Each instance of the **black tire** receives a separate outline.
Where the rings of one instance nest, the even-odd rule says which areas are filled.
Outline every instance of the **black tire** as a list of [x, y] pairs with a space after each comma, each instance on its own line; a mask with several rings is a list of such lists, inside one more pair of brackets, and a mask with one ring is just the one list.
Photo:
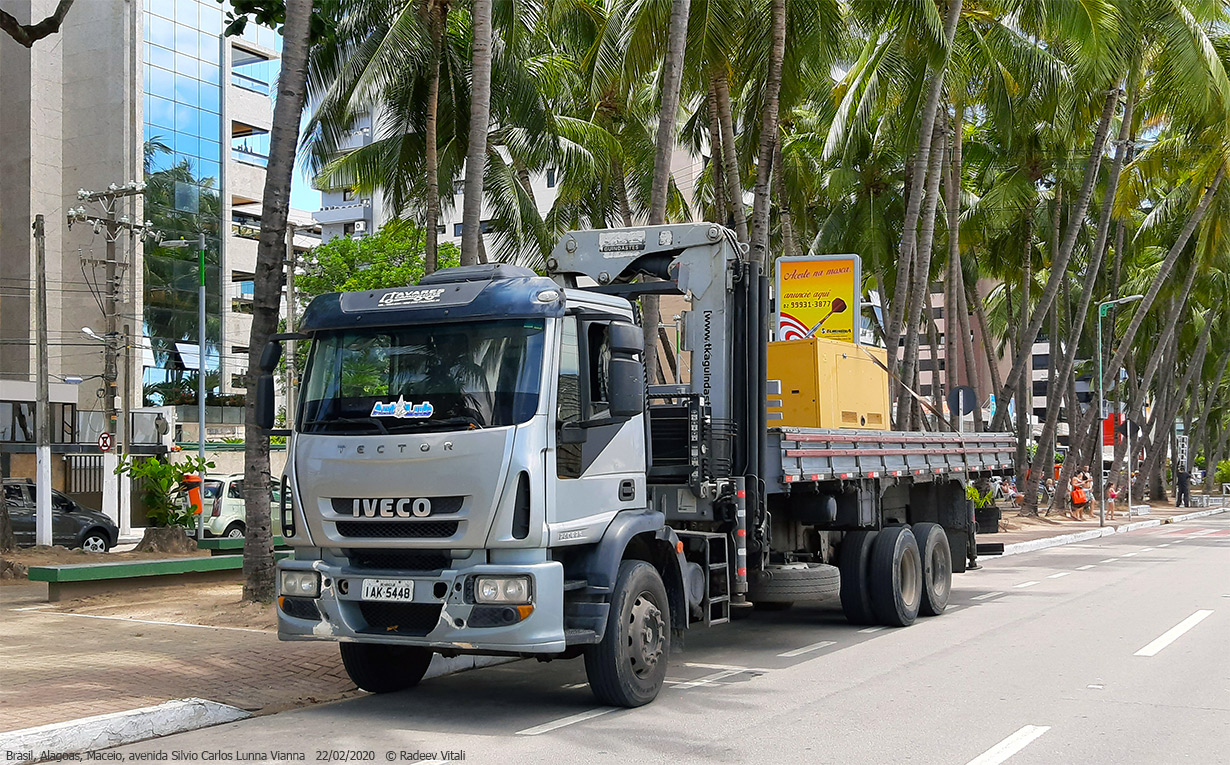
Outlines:
[[87, 531], [83, 536], [78, 546], [85, 551], [104, 553], [109, 551], [112, 546], [110, 536], [105, 530], [96, 528]]
[[922, 598], [919, 609], [920, 616], [937, 616], [945, 611], [950, 599], [953, 568], [952, 554], [945, 531], [940, 525], [932, 523], [922, 523], [913, 525], [913, 532], [919, 548], [922, 570]]
[[799, 563], [771, 567], [753, 573], [749, 580], [749, 599], [756, 603], [781, 603], [814, 602], [838, 596], [840, 591], [840, 577], [838, 569], [832, 565], [810, 563], [806, 564]]
[[346, 642], [340, 644], [341, 656], [345, 670], [351, 679], [360, 689], [378, 694], [394, 692], [415, 686], [421, 681], [430, 664], [433, 654], [430, 649], [413, 646]]
[[789, 601], [757, 601], [753, 603], [754, 610], [765, 612], [779, 612], [787, 610], [793, 606], [793, 602]]
[[841, 574], [840, 589], [840, 597], [844, 614], [850, 623], [856, 625], [868, 625], [874, 623], [875, 617], [872, 609], [869, 573], [871, 555], [877, 531], [872, 530], [849, 532], [842, 538], [839, 565]]
[[870, 564], [870, 585], [872, 606], [877, 622], [886, 626], [908, 626], [916, 620], [922, 597], [922, 569], [919, 549], [914, 536], [908, 526], [895, 526], [881, 530], [874, 541]]
[[227, 538], [241, 538], [245, 536], [246, 530], [244, 524], [238, 521], [235, 521], [228, 525], [223, 532], [222, 537]]
[[613, 592], [605, 631], [601, 641], [585, 650], [584, 658], [587, 677], [592, 691], [599, 701], [613, 706], [638, 707], [653, 701], [661, 690], [665, 679], [670, 646], [671, 624], [667, 594], [659, 573], [652, 565], [644, 561], [626, 560], [621, 563]]

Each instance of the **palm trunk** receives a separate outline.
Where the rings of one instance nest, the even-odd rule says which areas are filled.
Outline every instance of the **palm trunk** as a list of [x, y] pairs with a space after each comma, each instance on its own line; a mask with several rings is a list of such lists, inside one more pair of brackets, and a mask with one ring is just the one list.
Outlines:
[[[1023, 334], [1028, 338], [1036, 337], [1059, 290], [1060, 282], [1065, 276], [1070, 258], [1081, 230], [1097, 177], [1104, 147], [1118, 100], [1117, 87], [1107, 96], [1102, 115], [1095, 133], [1082, 186], [1070, 218], [1064, 240], [1058, 253], [1053, 257], [1049, 277], [1040, 300]], [[1030, 359], [1031, 347], [1020, 347], [1002, 393], [1007, 399], [1023, 377]], [[992, 428], [1001, 430], [1006, 423], [1006, 408], [1002, 417], [998, 414]]]
[[1216, 489], [1215, 474], [1217, 466], [1223, 459], [1226, 453], [1227, 448], [1230, 443], [1230, 425], [1222, 422], [1219, 427], [1220, 431], [1220, 436], [1218, 440], [1218, 445], [1214, 453], [1212, 463], [1206, 457], [1205, 493], [1211, 493]]
[[[1202, 331], [1196, 348], [1189, 359], [1185, 372], [1178, 386], [1169, 393], [1172, 397], [1166, 410], [1163, 414], [1159, 425], [1173, 431], [1174, 423], [1186, 400], [1196, 374], [1202, 367], [1212, 333], [1212, 311], [1205, 314], [1205, 325]], [[1164, 449], [1154, 449], [1147, 462], [1146, 474], [1162, 470]]]
[[780, 222], [783, 254], [788, 257], [799, 256], [800, 252], [800, 246], [793, 223], [793, 218], [790, 208], [789, 198], [786, 188], [784, 166], [782, 160], [780, 141], [774, 146], [774, 165], [775, 171], [773, 175], [774, 193], [777, 199], [779, 222]]
[[438, 97], [440, 81], [442, 42], [443, 32], [447, 20], [448, 0], [433, 1], [428, 4], [429, 21], [432, 44], [432, 72], [428, 87], [424, 135], [425, 139], [425, 168], [427, 185], [425, 211], [425, 274], [433, 273], [438, 267], [438, 225], [440, 206], [438, 156]]
[[[1143, 300], [1139, 301], [1136, 311], [1108, 368], [1118, 369], [1131, 349], [1139, 329], [1164, 283], [1169, 277], [1179, 256], [1184, 249], [1193, 232], [1206, 213], [1225, 175], [1225, 164], [1219, 167], [1211, 184], [1204, 193], [1200, 202], [1183, 227], [1150, 285]], [[1086, 415], [1087, 420], [1091, 422], [1097, 411], [1092, 407]]]
[[[1125, 104], [1124, 115], [1114, 159], [1110, 167], [1096, 239], [1091, 254], [1078, 304], [1068, 328], [1068, 342], [1063, 355], [1062, 363], [1052, 379], [1066, 380], [1073, 375], [1080, 340], [1101, 270], [1119, 176], [1124, 161], [1133, 108], [1133, 94], [1129, 93]], [[1043, 468], [1051, 458], [1042, 448], [1055, 437], [1059, 418], [1059, 408], [1048, 399], [1048, 412], [1039, 441], [1039, 446], [1023, 489], [1025, 495], [1023, 511], [1028, 514], [1036, 514], [1038, 485], [1042, 477]], [[1096, 470], [1102, 471], [1100, 440], [1094, 450], [1097, 457]], [[1056, 341], [1052, 336], [1051, 345], [1050, 369], [1054, 370]], [[1099, 398], [1095, 405], [1099, 408], [1104, 389], [1099, 387], [1097, 393]], [[1054, 387], [1047, 387], [1049, 393]]]
[[[1214, 368], [1215, 373], [1212, 377], [1202, 404], [1197, 414], [1197, 421], [1193, 431], [1193, 443], [1195, 440], [1194, 434], [1199, 431], [1204, 437], [1206, 447], [1211, 446], [1207, 428], [1208, 418], [1216, 399], [1220, 383], [1230, 369], [1230, 343], [1216, 362]], [[1206, 463], [1210, 456], [1209, 448], [1205, 448]]]
[[[298, 142], [300, 120], [305, 98], [312, 0], [287, 0], [280, 73], [278, 80], [262, 204], [262, 221], [254, 278], [254, 296], [248, 355], [247, 389], [255, 393], [259, 372], [259, 362], [269, 338], [277, 329], [284, 276], [283, 265], [291, 183]], [[245, 406], [245, 510], [246, 532], [243, 552], [244, 600], [270, 602], [276, 594], [275, 569], [271, 535], [269, 438], [263, 434], [257, 420], [256, 395], [249, 395]]]
[[462, 265], [474, 265], [487, 259], [480, 253], [483, 192], [490, 114], [492, 50], [492, 0], [473, 0], [472, 7], [473, 38], [469, 140], [465, 169], [465, 186], [463, 203], [462, 234], [460, 261]]
[[715, 85], [715, 79], [711, 77], [706, 98], [709, 112], [709, 128], [711, 175], [714, 198], [715, 220], [722, 225], [729, 226], [733, 225], [733, 215], [728, 196], [724, 165], [725, 161]]
[[[927, 325], [929, 345], [929, 355], [931, 366], [931, 385], [932, 403], [936, 412], [943, 412], [944, 388], [940, 383], [938, 328], [932, 311], [928, 310], [924, 315]], [[936, 425], [937, 430], [944, 430], [944, 423], [940, 420]], [[954, 416], [951, 421], [956, 422], [957, 420]]]
[[786, 26], [786, 0], [772, 0], [772, 27], [765, 95], [757, 160], [756, 180], [753, 195], [753, 212], [751, 230], [751, 256], [765, 271], [771, 260], [769, 250], [770, 228], [770, 184], [779, 136], [779, 95], [782, 78], [782, 61], [784, 54]]
[[748, 242], [748, 226], [736, 151], [732, 109], [730, 97], [728, 76], [724, 67], [720, 65], [713, 79], [713, 83], [717, 106], [723, 156], [723, 174], [726, 180], [728, 201], [731, 211], [737, 236], [740, 242]]
[[[665, 224], [672, 156], [675, 145], [675, 130], [679, 103], [681, 78], [686, 45], [686, 35], [690, 0], [673, 0], [668, 33], [668, 45], [663, 65], [663, 85], [656, 138], [655, 155], [648, 224], [659, 225]], [[644, 295], [641, 299], [643, 341], [645, 350], [643, 354], [647, 380], [654, 382], [664, 381], [658, 354], [660, 303], [658, 295]]]
[[[960, 259], [959, 222], [959, 208], [961, 171], [959, 157], [961, 137], [962, 106], [957, 103], [954, 107], [954, 114], [947, 173], [944, 178], [945, 202], [947, 223], [948, 249], [947, 267], [945, 274], [945, 315], [947, 339], [946, 348], [946, 389], [951, 392], [959, 385], [959, 366], [955, 363], [953, 348], [963, 359], [967, 359], [963, 339], [959, 346], [952, 341], [961, 332], [960, 295], [964, 290]], [[952, 418], [959, 423], [963, 414], [956, 412]]]
[[[962, 6], [962, 0], [951, 0], [946, 13], [944, 25], [945, 43], [943, 59], [937, 67], [928, 66], [929, 83], [920, 119], [916, 144], [917, 149], [913, 161], [913, 175], [910, 182], [902, 236], [899, 249], [898, 268], [910, 271], [918, 246], [918, 225], [923, 203], [923, 187], [926, 180], [933, 143], [933, 130], [943, 89], [944, 76], [951, 51]], [[905, 295], [909, 280], [899, 272], [888, 328], [888, 367], [895, 370], [898, 360], [897, 345], [904, 330], [902, 323], [908, 319]], [[901, 378], [908, 380], [908, 375]]]
[[[981, 298], [977, 293], [976, 283], [972, 285], [966, 285], [966, 303], [972, 305], [974, 317], [978, 325], [980, 337], [988, 366], [988, 370], [991, 380], [991, 388], [995, 391], [1001, 390], [1002, 386], [999, 369], [999, 358], [992, 339]], [[1000, 406], [1007, 406], [996, 400], [996, 414]]]
[[[939, 185], [943, 170], [946, 138], [941, 120], [936, 119], [929, 151], [930, 160], [927, 167], [926, 196], [921, 222], [922, 226], [911, 282], [905, 329], [905, 343], [901, 369], [902, 379], [911, 380], [916, 372], [922, 326], [923, 311], [930, 309], [930, 266], [932, 257], [936, 215], [938, 207]], [[903, 393], [897, 401], [897, 415], [898, 427], [905, 427], [906, 413], [912, 405], [912, 397]]]

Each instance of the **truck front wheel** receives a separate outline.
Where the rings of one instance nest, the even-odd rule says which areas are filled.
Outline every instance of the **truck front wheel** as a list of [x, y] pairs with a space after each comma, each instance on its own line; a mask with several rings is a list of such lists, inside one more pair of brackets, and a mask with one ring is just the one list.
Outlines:
[[351, 679], [360, 689], [378, 694], [394, 692], [415, 686], [420, 682], [429, 667], [433, 654], [429, 649], [413, 646], [346, 642], [340, 644], [341, 657], [347, 673]]
[[585, 653], [585, 664], [588, 681], [595, 696], [602, 702], [613, 706], [636, 707], [646, 704], [655, 699], [664, 682], [670, 646], [670, 614], [666, 591], [658, 571], [646, 561], [627, 560], [620, 563], [604, 635], [600, 643], [589, 647]]

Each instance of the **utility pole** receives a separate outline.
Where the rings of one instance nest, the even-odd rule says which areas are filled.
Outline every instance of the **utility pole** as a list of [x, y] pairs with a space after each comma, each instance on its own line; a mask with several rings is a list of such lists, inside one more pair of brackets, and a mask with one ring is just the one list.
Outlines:
[[[287, 222], [287, 331], [292, 333], [296, 331], [296, 305], [295, 282], [296, 255], [294, 246], [295, 224]], [[288, 340], [287, 345], [286, 428], [293, 428], [297, 390], [296, 345], [294, 340]]]
[[[105, 191], [78, 190], [77, 195], [78, 202], [98, 204], [102, 211], [102, 216], [92, 214], [82, 205], [67, 211], [67, 223], [70, 229], [75, 222], [92, 226], [95, 235], [103, 235], [105, 244], [105, 332], [102, 337], [105, 347], [103, 381], [104, 431], [115, 434], [116, 449], [103, 454], [104, 479], [103, 490], [103, 511], [126, 532], [130, 519], [130, 492], [123, 489], [130, 486], [130, 478], [114, 475], [122, 452], [126, 453], [129, 447], [129, 413], [131, 406], [131, 366], [128, 362], [129, 328], [126, 324], [124, 336], [119, 332], [119, 308], [122, 286], [120, 271], [131, 264], [118, 262], [116, 245], [121, 235], [127, 233], [130, 239], [153, 234], [151, 221], [134, 220], [119, 210], [123, 199], [145, 194], [145, 183], [131, 180], [124, 185], [110, 184]], [[120, 349], [124, 349], [126, 365], [125, 390], [121, 397], [118, 392]], [[86, 262], [98, 263], [93, 258]]]
[[36, 544], [46, 546], [52, 545], [52, 518], [51, 455], [50, 451], [51, 425], [49, 394], [48, 331], [45, 238], [45, 222], [43, 214], [37, 214], [33, 223], [35, 245], [36, 291], [37, 399], [35, 419], [36, 441]]

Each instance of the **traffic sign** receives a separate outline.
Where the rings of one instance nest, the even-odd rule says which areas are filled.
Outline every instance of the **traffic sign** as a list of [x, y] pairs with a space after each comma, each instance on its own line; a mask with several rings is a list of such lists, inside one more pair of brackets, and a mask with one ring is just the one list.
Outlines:
[[114, 444], [114, 436], [108, 432], [104, 432], [99, 435], [98, 442], [98, 446], [101, 451], [106, 452], [110, 451]]

